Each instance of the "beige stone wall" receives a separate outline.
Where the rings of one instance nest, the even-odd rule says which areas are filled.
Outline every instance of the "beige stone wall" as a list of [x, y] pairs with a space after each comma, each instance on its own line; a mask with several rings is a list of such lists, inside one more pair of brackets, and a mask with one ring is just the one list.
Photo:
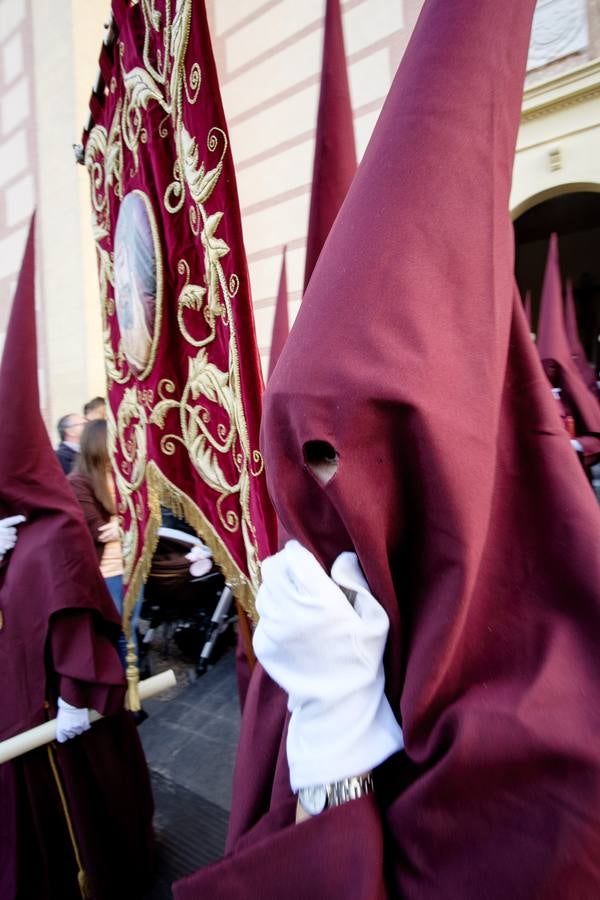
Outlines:
[[34, 84], [30, 63], [32, 39], [31, 16], [28, 0], [1, 0], [0, 5], [0, 348], [3, 343], [12, 298], [27, 234], [29, 220], [35, 204], [36, 186], [36, 146], [33, 120], [34, 100]]
[[83, 403], [93, 395], [105, 393], [98, 294], [85, 170], [75, 164], [72, 144], [79, 140], [86, 119], [90, 92], [97, 70], [97, 61], [105, 22], [110, 6], [109, 0], [88, 0], [83, 4], [77, 0], [35, 0], [35, 13], [32, 18], [35, 95], [35, 118], [38, 154], [37, 170], [39, 259], [38, 268], [41, 285], [47, 350], [48, 420], [53, 422], [67, 412], [80, 411]]
[[535, 204], [558, 194], [581, 190], [600, 190], [600, 59], [530, 88], [526, 93], [513, 179], [511, 206], [515, 218]]

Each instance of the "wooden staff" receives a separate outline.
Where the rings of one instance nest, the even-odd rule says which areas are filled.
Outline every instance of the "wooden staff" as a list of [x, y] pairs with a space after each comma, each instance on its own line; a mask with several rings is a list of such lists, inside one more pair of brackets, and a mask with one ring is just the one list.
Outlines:
[[[0, 742], [0, 765], [28, 752], [50, 743], [56, 739], [56, 718], [40, 725]], [[139, 682], [138, 686], [140, 699], [145, 700], [175, 685], [176, 681], [174, 673], [171, 669]], [[90, 710], [90, 722], [94, 722], [102, 718], [101, 714], [94, 710]]]

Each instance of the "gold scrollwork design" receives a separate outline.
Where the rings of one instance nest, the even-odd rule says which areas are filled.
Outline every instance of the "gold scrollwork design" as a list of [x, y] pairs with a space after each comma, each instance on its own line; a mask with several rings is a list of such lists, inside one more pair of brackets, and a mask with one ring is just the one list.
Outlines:
[[[169, 215], [179, 215], [188, 203], [187, 220], [191, 235], [199, 236], [204, 254], [203, 284], [194, 284], [187, 259], [178, 261], [177, 322], [181, 336], [191, 350], [185, 382], [180, 389], [170, 378], [159, 381], [155, 398], [126, 386], [113, 426], [111, 455], [119, 462], [115, 469], [120, 513], [129, 524], [124, 534], [125, 577], [129, 583], [126, 604], [150, 565], [147, 555], [155, 542], [156, 523], [141, 537], [136, 519], [144, 513], [140, 491], [146, 490], [153, 517], [159, 516], [157, 496], [166, 490], [164, 480], [152, 462], [153, 481], [147, 478], [147, 430], [150, 425], [163, 431], [159, 448], [168, 457], [182, 447], [204, 484], [213, 491], [219, 520], [225, 532], [241, 534], [246, 557], [248, 578], [238, 570], [212, 526], [200, 515], [192, 501], [177, 495], [177, 502], [194, 521], [198, 519], [217, 560], [223, 558], [229, 578], [243, 596], [256, 590], [260, 580], [256, 534], [250, 514], [251, 481], [263, 473], [262, 455], [250, 442], [241, 390], [240, 357], [232, 305], [241, 287], [237, 274], [224, 275], [223, 261], [232, 251], [219, 234], [224, 212], [208, 208], [222, 174], [229, 143], [223, 128], [212, 126], [204, 141], [206, 159], [201, 159], [201, 141], [184, 123], [184, 106], [196, 104], [203, 84], [200, 62], [187, 59], [194, 0], [165, 1], [163, 15], [153, 0], [140, 0], [145, 29], [141, 64], [126, 71], [123, 43], [117, 47], [124, 88], [108, 132], [96, 126], [87, 141], [86, 164], [90, 173], [95, 240], [98, 248], [105, 352], [109, 380], [126, 385], [131, 375], [120, 346], [113, 350], [114, 274], [108, 239], [112, 232], [110, 192], [120, 199], [123, 195], [124, 148], [130, 152], [135, 174], [139, 165], [138, 148], [149, 132], [145, 114], [155, 106], [162, 111], [157, 134], [165, 140], [172, 135], [176, 155], [171, 178], [162, 195], [163, 208]], [[157, 325], [151, 363], [155, 357], [161, 313], [158, 303], [163, 291], [160, 246], [152, 209], [148, 210], [157, 251]], [[228, 360], [223, 369], [209, 358], [209, 348], [222, 334], [228, 342]], [[170, 484], [168, 492], [173, 500], [177, 490]]]

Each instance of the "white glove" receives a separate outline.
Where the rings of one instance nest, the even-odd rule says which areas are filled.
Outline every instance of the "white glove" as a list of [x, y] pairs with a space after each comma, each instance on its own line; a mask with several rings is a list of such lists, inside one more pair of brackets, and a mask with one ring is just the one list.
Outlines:
[[56, 739], [60, 744], [86, 731], [91, 727], [89, 719], [89, 709], [74, 707], [59, 696], [58, 703], [58, 712], [56, 720]]
[[295, 541], [289, 541], [283, 550], [262, 562], [263, 582], [257, 596], [256, 605], [260, 618], [253, 640], [256, 656], [270, 676], [288, 693], [288, 707], [291, 713], [287, 742], [287, 752], [292, 790], [332, 782], [369, 771], [404, 746], [402, 731], [384, 693], [383, 655], [389, 626], [387, 614], [370, 592], [354, 553], [342, 553], [335, 561], [330, 579], [312, 554]]
[[571, 439], [571, 444], [574, 449], [579, 453], [583, 453], [584, 451], [583, 445], [581, 444], [579, 440], [575, 439]]
[[208, 573], [213, 567], [212, 552], [205, 544], [200, 544], [192, 547], [191, 551], [184, 557], [191, 562], [189, 572], [194, 577], [200, 577]]
[[17, 540], [17, 530], [16, 526], [26, 521], [23, 515], [11, 516], [0, 520], [0, 559], [10, 550], [14, 548]]

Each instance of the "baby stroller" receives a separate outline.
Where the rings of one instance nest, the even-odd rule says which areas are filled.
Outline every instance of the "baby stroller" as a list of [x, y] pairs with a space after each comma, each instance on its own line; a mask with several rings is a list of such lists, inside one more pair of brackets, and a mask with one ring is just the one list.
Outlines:
[[190, 575], [190, 562], [186, 557], [193, 547], [205, 547], [194, 532], [183, 522], [164, 509], [157, 547], [144, 590], [144, 601], [140, 616], [150, 623], [141, 643], [142, 652], [148, 648], [157, 628], [162, 625], [166, 649], [172, 639], [183, 655], [193, 659], [197, 675], [203, 675], [215, 654], [217, 645], [228, 631], [233, 636], [233, 625], [237, 619], [233, 595], [218, 567], [211, 565], [207, 573], [197, 577]]

